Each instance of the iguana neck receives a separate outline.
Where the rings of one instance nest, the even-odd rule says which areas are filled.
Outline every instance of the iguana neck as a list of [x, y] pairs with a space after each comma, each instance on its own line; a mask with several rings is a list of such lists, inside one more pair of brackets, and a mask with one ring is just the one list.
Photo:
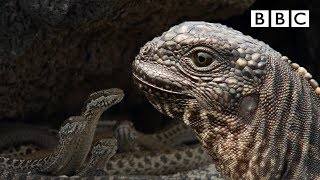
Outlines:
[[[310, 177], [315, 177], [318, 172], [314, 172], [310, 164], [320, 164], [319, 146], [320, 142], [319, 132], [320, 112], [317, 108], [320, 106], [319, 101], [319, 97], [314, 91], [308, 82], [299, 74], [293, 70], [289, 64], [278, 59], [270, 59], [267, 68], [267, 73], [258, 95], [256, 94], [258, 101], [258, 106], [254, 115], [242, 126], [238, 125], [236, 129], [232, 129], [230, 124], [223, 124], [226, 120], [231, 118], [215, 111], [205, 111], [198, 107], [192, 107], [191, 116], [192, 120], [185, 120], [196, 132], [204, 146], [215, 162], [219, 171], [223, 173], [224, 177], [230, 177], [233, 179], [238, 179], [242, 177], [266, 177], [266, 179], [277, 178], [298, 178], [305, 174], [310, 174]], [[230, 138], [230, 143], [225, 140]], [[299, 171], [303, 168], [304, 172]]]
[[313, 172], [311, 164], [319, 164], [320, 157], [318, 153], [320, 141], [318, 132], [320, 119], [319, 102], [320, 98], [314, 91], [307, 80], [294, 70], [289, 63], [275, 59], [270, 59], [270, 63], [268, 63], [266, 77], [260, 91], [259, 104], [255, 118], [251, 124], [256, 131], [253, 133], [255, 136], [255, 142], [252, 154], [256, 155], [250, 160], [250, 164], [260, 164], [260, 175], [288, 179], [295, 178], [301, 179], [303, 174], [307, 174], [311, 175], [318, 172]]

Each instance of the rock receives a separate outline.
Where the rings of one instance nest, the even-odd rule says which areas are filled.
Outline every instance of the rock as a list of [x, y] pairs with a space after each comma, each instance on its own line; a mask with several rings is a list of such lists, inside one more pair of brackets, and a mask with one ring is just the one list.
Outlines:
[[255, 0], [178, 0], [174, 1], [168, 0], [161, 1], [143, 0], [72, 0], [60, 1], [56, 0], [48, 1], [26, 0], [2, 0], [0, 4], [0, 100], [0, 119], [14, 118], [34, 119], [38, 121], [57, 118], [61, 122], [67, 116], [78, 113], [83, 102], [90, 93], [96, 90], [112, 87], [116, 87], [124, 89], [127, 95], [121, 109], [127, 110], [144, 100], [136, 96], [131, 80], [131, 63], [141, 46], [173, 25], [186, 20], [207, 20], [224, 19], [234, 15], [240, 14], [252, 4]]

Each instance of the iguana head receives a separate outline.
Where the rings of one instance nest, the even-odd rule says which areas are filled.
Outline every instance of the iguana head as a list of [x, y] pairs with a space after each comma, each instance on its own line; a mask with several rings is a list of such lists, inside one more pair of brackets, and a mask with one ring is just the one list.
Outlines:
[[[289, 84], [276, 76], [275, 69], [280, 68], [278, 73], [285, 72], [293, 73], [287, 58], [274, 50], [264, 43], [244, 35], [240, 32], [219, 24], [200, 22], [185, 22], [171, 28], [142, 47], [133, 64], [133, 76], [136, 83], [145, 93], [150, 102], [161, 112], [171, 117], [182, 120], [196, 131], [200, 139], [222, 172], [229, 177], [238, 178], [249, 171], [251, 162], [263, 164], [267, 169], [272, 162], [263, 162], [263, 157], [258, 156], [254, 157], [252, 153], [264, 149], [269, 142], [263, 139], [272, 129], [274, 123], [278, 123], [270, 117], [273, 108], [276, 96], [272, 96], [273, 93], [280, 93], [285, 88], [289, 89]], [[288, 74], [279, 74], [283, 76]]]

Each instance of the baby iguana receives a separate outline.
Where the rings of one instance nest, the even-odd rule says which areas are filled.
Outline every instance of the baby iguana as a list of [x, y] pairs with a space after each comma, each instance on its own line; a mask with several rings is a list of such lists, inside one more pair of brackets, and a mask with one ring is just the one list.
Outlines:
[[142, 47], [133, 64], [133, 76], [136, 83], [145, 93], [150, 102], [161, 112], [173, 118], [181, 119], [195, 130], [203, 145], [211, 156], [219, 170], [226, 179], [313, 179], [320, 178], [320, 96], [320, 89], [317, 83], [306, 70], [271, 48], [266, 44], [220, 24], [201, 22], [186, 22], [175, 26], [160, 36], [155, 38]]

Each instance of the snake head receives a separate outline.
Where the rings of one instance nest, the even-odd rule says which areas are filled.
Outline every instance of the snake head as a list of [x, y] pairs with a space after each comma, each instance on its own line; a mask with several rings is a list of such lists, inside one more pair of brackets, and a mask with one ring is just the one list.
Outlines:
[[91, 94], [90, 95], [85, 103], [85, 107], [84, 105], [82, 112], [83, 112], [83, 115], [88, 116], [85, 114], [94, 114], [98, 113], [98, 114], [103, 112], [110, 107], [118, 103], [122, 100], [124, 96], [124, 92], [120, 89], [114, 88], [110, 88], [112, 89], [108, 89], [95, 92]]

